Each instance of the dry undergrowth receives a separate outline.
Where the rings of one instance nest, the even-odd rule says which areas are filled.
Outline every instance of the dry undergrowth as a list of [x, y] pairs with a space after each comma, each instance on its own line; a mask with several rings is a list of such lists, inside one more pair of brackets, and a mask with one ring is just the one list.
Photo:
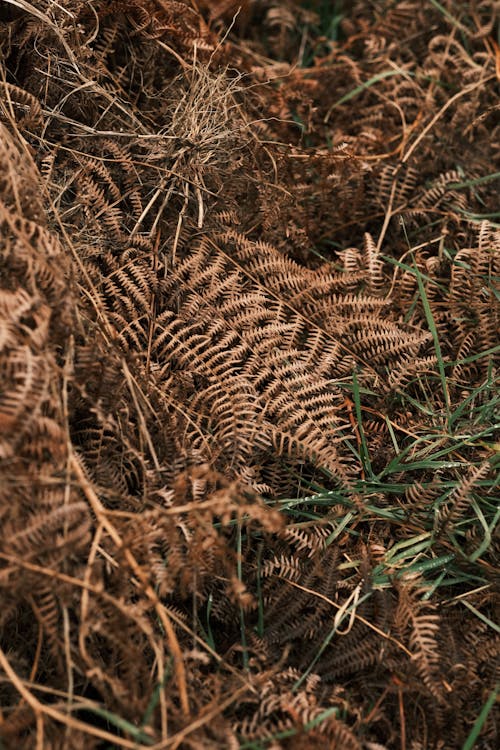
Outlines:
[[499, 731], [494, 711], [499, 647], [495, 589], [498, 457], [496, 375], [500, 243], [498, 199], [500, 51], [497, 2], [293, 2], [289, 0], [178, 2], [173, 0], [0, 2], [0, 595], [0, 746], [6, 748], [340, 748], [360, 750], [495, 747]]

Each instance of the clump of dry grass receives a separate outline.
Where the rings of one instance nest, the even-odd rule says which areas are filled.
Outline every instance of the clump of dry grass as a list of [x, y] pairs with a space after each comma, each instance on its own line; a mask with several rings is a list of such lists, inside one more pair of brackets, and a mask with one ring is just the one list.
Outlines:
[[167, 125], [159, 130], [157, 139], [153, 137], [148, 144], [148, 160], [159, 163], [163, 160], [174, 179], [169, 181], [169, 192], [173, 191], [184, 197], [183, 215], [191, 196], [195, 198], [198, 207], [197, 226], [201, 230], [204, 219], [204, 195], [217, 195], [221, 190], [225, 179], [239, 167], [239, 152], [247, 147], [250, 136], [244, 120], [240, 113], [241, 105], [237, 100], [238, 93], [242, 91], [242, 75], [226, 68], [213, 72], [209, 61], [203, 63], [195, 59], [191, 67], [168, 85], [164, 94], [166, 100], [171, 102], [165, 110], [164, 115]]

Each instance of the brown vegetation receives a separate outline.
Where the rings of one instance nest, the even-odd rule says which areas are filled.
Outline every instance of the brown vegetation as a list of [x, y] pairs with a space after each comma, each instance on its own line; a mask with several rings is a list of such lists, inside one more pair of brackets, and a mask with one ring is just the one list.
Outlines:
[[498, 4], [494, 0], [371, 2], [264, 0], [13, 1], [0, 3], [0, 748], [336, 748], [359, 750], [496, 747], [499, 727], [493, 710], [499, 649], [495, 591], [498, 453], [495, 392], [500, 244], [497, 166], [500, 162]]

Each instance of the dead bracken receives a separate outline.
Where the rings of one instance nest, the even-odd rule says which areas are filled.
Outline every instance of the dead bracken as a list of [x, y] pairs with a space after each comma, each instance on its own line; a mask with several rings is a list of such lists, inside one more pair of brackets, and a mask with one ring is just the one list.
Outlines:
[[498, 590], [498, 282], [500, 261], [498, 100], [500, 75], [498, 2], [358, 0], [90, 0], [0, 2], [0, 748], [55, 750], [120, 748], [191, 749], [493, 750], [497, 745]]

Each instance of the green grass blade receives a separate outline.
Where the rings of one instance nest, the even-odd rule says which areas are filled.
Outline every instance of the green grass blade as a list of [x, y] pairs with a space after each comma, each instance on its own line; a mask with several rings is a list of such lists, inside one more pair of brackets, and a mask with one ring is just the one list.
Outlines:
[[324, 119], [324, 123], [328, 122], [331, 112], [337, 107], [354, 98], [366, 89], [369, 88], [381, 80], [398, 75], [412, 75], [411, 72], [398, 68], [384, 71], [375, 75], [349, 92], [347, 93], [331, 105]]
[[459, 29], [463, 30], [464, 26], [440, 3], [436, 0], [430, 0], [430, 3], [438, 10], [455, 26]]
[[477, 178], [468, 180], [461, 182], [456, 183], [452, 183], [447, 186], [450, 189], [459, 189], [466, 188], [481, 184], [499, 179], [500, 179], [500, 172], [497, 172]]
[[321, 655], [328, 646], [345, 618], [349, 616], [358, 606], [372, 595], [372, 591], [369, 591], [348, 607], [345, 610], [339, 618], [335, 618], [334, 625], [332, 629], [324, 639], [316, 654], [307, 668], [298, 680], [293, 684], [292, 692], [294, 692], [300, 687], [307, 677], [310, 674]]
[[262, 563], [262, 556], [263, 546], [261, 543], [258, 548], [257, 555], [257, 588], [258, 610], [257, 635], [261, 638], [264, 636], [264, 603], [262, 593], [262, 577], [261, 573]]
[[495, 528], [500, 517], [500, 509], [499, 507], [490, 526], [488, 524], [483, 514], [476, 501], [472, 499], [471, 506], [476, 513], [485, 533], [484, 539], [476, 551], [469, 556], [470, 561], [474, 562], [482, 556], [490, 546], [492, 541], [492, 532]]
[[461, 750], [473, 750], [476, 742], [485, 723], [489, 713], [496, 701], [500, 687], [497, 685], [488, 698], [475, 722], [473, 727], [467, 739], [463, 745]]
[[304, 725], [304, 730], [308, 731], [320, 725], [326, 719], [333, 715], [337, 716], [339, 711], [338, 707], [334, 706], [327, 709], [322, 712], [316, 717]]
[[421, 274], [415, 262], [414, 269], [425, 314], [429, 328], [433, 338], [436, 354], [445, 404], [447, 419], [447, 424], [449, 424], [451, 418], [450, 403], [446, 376], [439, 338], [437, 330], [430, 306]]
[[361, 457], [361, 461], [366, 474], [370, 478], [374, 477], [369, 454], [368, 447], [363, 427], [360, 392], [356, 371], [354, 369], [353, 374], [353, 397], [355, 408], [357, 425], [361, 444], [360, 449]]
[[463, 598], [460, 602], [465, 606], [487, 625], [491, 628], [496, 632], [500, 634], [500, 626], [494, 622], [484, 615], [472, 605]]
[[92, 713], [107, 721], [121, 731], [129, 735], [135, 741], [140, 742], [145, 745], [154, 745], [154, 740], [140, 728], [123, 718], [109, 711], [98, 706], [90, 705], [80, 705], [76, 704], [71, 708], [74, 710], [83, 710], [86, 712]]
[[342, 532], [346, 527], [351, 522], [355, 515], [355, 514], [349, 511], [342, 520], [336, 527], [333, 532], [329, 535], [325, 541], [325, 547], [331, 544], [334, 540], [338, 538]]
[[[404, 570], [410, 572], [426, 573], [438, 570], [446, 565], [456, 559], [456, 554], [451, 553], [446, 555], [409, 566]], [[443, 576], [444, 578], [445, 571], [443, 571]]]
[[154, 711], [159, 701], [161, 692], [167, 683], [172, 671], [173, 659], [170, 659], [165, 668], [163, 677], [161, 682], [157, 684], [153, 692], [150, 700], [146, 709], [141, 723], [141, 727], [147, 726], [151, 719]]
[[[244, 670], [248, 669], [249, 659], [246, 635], [245, 614], [241, 603], [239, 607], [240, 613], [240, 631], [243, 661]], [[238, 579], [243, 585], [242, 566], [242, 532], [241, 523], [238, 523], [237, 540], [237, 573]]]

